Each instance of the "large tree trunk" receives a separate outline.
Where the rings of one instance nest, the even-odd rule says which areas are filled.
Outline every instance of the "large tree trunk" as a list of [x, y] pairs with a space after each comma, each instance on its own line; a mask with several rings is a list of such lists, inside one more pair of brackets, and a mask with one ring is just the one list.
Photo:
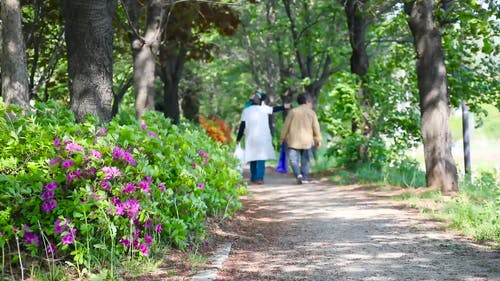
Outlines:
[[26, 55], [21, 23], [20, 0], [2, 0], [1, 3], [2, 39], [2, 52], [1, 56], [2, 72], [2, 95], [5, 103], [10, 104], [16, 104], [25, 110], [29, 110], [29, 90]]
[[165, 116], [171, 119], [173, 124], [178, 124], [180, 120], [179, 88], [179, 84], [186, 58], [187, 50], [182, 43], [172, 43], [161, 49], [161, 56], [164, 63], [161, 67], [161, 76], [164, 86], [164, 103], [163, 107]]
[[436, 25], [433, 16], [434, 0], [419, 0], [405, 4], [405, 11], [410, 16], [409, 25], [414, 38], [414, 42], [417, 54], [417, 71], [421, 113], [421, 126], [424, 148], [427, 185], [431, 187], [439, 187], [443, 193], [447, 194], [457, 191], [457, 170], [451, 152], [451, 137], [449, 124], [450, 114], [449, 98], [447, 88], [446, 70], [444, 62], [444, 55], [442, 47], [440, 27]]
[[63, 2], [65, 25], [65, 34], [67, 47], [71, 97], [70, 101], [71, 109], [75, 114], [77, 122], [83, 122], [87, 114], [98, 116], [101, 122], [109, 122], [112, 117], [111, 111], [113, 95], [112, 87], [113, 69], [112, 53], [113, 49], [113, 29], [112, 22], [117, 6], [117, 0], [107, 0], [103, 1], [93, 0], [67, 0]]
[[155, 91], [154, 87], [156, 59], [158, 52], [160, 43], [163, 12], [162, 0], [151, 0], [147, 2], [147, 20], [143, 39], [138, 35], [138, 15], [140, 8], [139, 4], [137, 0], [127, 0], [125, 5], [133, 28], [135, 29], [131, 37], [131, 41], [134, 65], [134, 87], [136, 95], [136, 103], [135, 101], [136, 114], [139, 119], [148, 111], [155, 110]]

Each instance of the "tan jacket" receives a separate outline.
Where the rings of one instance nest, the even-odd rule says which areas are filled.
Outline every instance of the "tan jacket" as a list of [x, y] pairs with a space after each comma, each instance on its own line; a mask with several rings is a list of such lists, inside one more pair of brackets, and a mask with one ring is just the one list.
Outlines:
[[281, 134], [281, 142], [286, 141], [288, 147], [296, 149], [309, 149], [315, 146], [319, 146], [322, 141], [319, 124], [316, 113], [306, 105], [301, 105], [298, 107], [290, 110], [285, 120]]

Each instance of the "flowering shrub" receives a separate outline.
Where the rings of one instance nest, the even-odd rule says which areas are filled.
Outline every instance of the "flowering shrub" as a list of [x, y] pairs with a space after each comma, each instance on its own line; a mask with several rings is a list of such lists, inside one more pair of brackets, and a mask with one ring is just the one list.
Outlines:
[[[184, 247], [193, 241], [204, 240], [204, 222], [207, 216], [227, 216], [240, 207], [238, 196], [243, 191], [241, 174], [231, 167], [236, 167], [235, 162], [227, 148], [210, 140], [193, 125], [189, 124], [174, 126], [160, 114], [152, 112], [146, 115], [142, 124], [136, 123], [132, 117], [121, 115], [105, 127], [99, 126], [97, 120], [91, 118], [85, 123], [75, 124], [72, 115], [64, 108], [55, 104], [37, 105], [39, 111], [31, 116], [0, 120], [0, 127], [5, 134], [0, 135], [0, 141], [4, 147], [0, 155], [0, 248], [12, 243], [12, 250], [16, 238], [23, 238], [23, 249], [29, 250], [32, 256], [40, 254], [56, 257], [64, 257], [70, 254], [77, 266], [82, 265], [91, 271], [95, 266], [95, 261], [108, 260], [111, 265], [116, 258], [149, 256], [153, 246], [162, 242]], [[0, 114], [5, 115], [7, 109], [0, 103]]]
[[213, 117], [209, 119], [205, 117], [201, 116], [199, 119], [200, 126], [205, 129], [208, 135], [214, 140], [221, 143], [230, 143], [232, 139], [231, 136], [231, 130], [223, 120]]

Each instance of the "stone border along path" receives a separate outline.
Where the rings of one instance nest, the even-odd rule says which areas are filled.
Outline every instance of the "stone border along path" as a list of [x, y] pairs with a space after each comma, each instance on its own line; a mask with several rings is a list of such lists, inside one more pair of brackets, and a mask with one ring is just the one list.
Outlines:
[[468, 239], [443, 230], [443, 225], [403, 205], [380, 196], [367, 195], [366, 191], [356, 186], [336, 186], [326, 183], [295, 185], [295, 179], [267, 170], [265, 186], [249, 186], [250, 194], [243, 198], [244, 207], [222, 231], [233, 244], [230, 255], [220, 269], [221, 260], [229, 251], [227, 246], [217, 256], [214, 269], [219, 269], [217, 276], [212, 270], [206, 278], [193, 280], [241, 281], [284, 280], [349, 281], [353, 280], [374, 281], [429, 280], [500, 281], [500, 252], [472, 243]]
[[233, 243], [227, 242], [219, 246], [216, 251], [213, 257], [210, 258], [209, 263], [209, 268], [201, 271], [197, 273], [190, 281], [211, 281], [215, 280], [219, 270], [222, 270], [223, 264], [227, 259], [230, 253], [232, 244]]

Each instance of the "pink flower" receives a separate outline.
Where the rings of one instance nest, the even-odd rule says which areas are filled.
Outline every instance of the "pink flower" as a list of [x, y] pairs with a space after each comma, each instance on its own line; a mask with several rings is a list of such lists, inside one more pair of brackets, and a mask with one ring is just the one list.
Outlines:
[[141, 129], [144, 130], [148, 129], [147, 128], [147, 125], [144, 123], [141, 124]]
[[120, 176], [121, 176], [121, 172], [118, 168], [114, 167], [107, 167], [107, 166], [102, 168], [102, 172], [104, 173], [105, 177], [104, 179], [109, 180], [116, 178]]
[[194, 170], [196, 167], [196, 163], [193, 162], [191, 165], [191, 166]]
[[76, 152], [81, 151], [83, 150], [82, 146], [78, 145], [78, 144], [72, 141], [70, 141], [66, 143], [66, 145], [65, 149], [69, 152]]
[[160, 183], [162, 184], [159, 184], [159, 188], [161, 192], [165, 192], [166, 189], [164, 183]]
[[141, 181], [140, 183], [139, 181], [139, 186], [142, 190], [144, 193], [148, 193], [150, 189], [149, 183], [145, 181]]
[[98, 150], [91, 149], [91, 153], [93, 157], [97, 159], [101, 159], [102, 157], [102, 156], [101, 152], [97, 151]]
[[99, 135], [104, 136], [107, 134], [108, 130], [107, 128], [103, 127], [101, 128], [97, 131], [98, 136]]
[[202, 183], [200, 183], [196, 186], [200, 189], [204, 189], [204, 184]]
[[51, 200], [44, 201], [42, 204], [42, 210], [45, 212], [49, 212], [56, 208], [57, 206], [57, 201], [54, 199], [49, 199]]

